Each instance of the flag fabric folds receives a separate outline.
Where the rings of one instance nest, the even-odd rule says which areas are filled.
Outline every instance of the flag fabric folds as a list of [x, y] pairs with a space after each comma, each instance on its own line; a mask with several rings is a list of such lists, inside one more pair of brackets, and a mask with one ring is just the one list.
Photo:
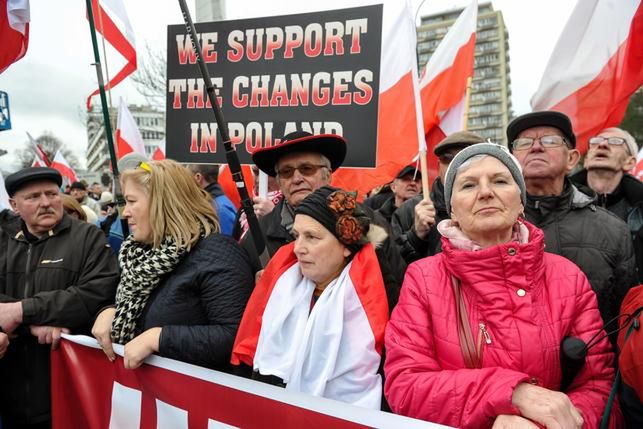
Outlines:
[[144, 156], [146, 156], [144, 142], [135, 120], [122, 97], [120, 99], [118, 111], [117, 124], [115, 135], [117, 147], [117, 155], [119, 159], [131, 152], [134, 152]]
[[[415, 99], [417, 89], [414, 84], [417, 74], [416, 43], [417, 43], [413, 11], [409, 1], [389, 0], [383, 2], [382, 44], [381, 55], [377, 147], [375, 168], [341, 168], [333, 174], [333, 184], [338, 187], [350, 190], [357, 190], [362, 198], [368, 191], [393, 179], [402, 167], [409, 164], [418, 151], [419, 139], [419, 132]], [[346, 7], [358, 4], [373, 3], [375, 2], [348, 2]]]
[[534, 110], [553, 110], [562, 112], [570, 117], [577, 137], [577, 148], [584, 153], [588, 147], [588, 139], [605, 128], [619, 125], [625, 113], [629, 98], [643, 83], [643, 4], [641, 0], [584, 0], [578, 2], [555, 47], [544, 73], [539, 88], [530, 101]]
[[[95, 28], [124, 58], [127, 62], [115, 76], [113, 76], [105, 86], [105, 90], [111, 89], [132, 73], [137, 69], [137, 60], [134, 33], [127, 14], [124, 4], [122, 0], [92, 0], [92, 5]], [[96, 89], [87, 99], [87, 109], [91, 111], [91, 100], [93, 96], [99, 93], [99, 89]], [[124, 28], [124, 32], [118, 27], [117, 21]]]
[[55, 169], [59, 171], [63, 178], [67, 180], [68, 183], [72, 183], [78, 181], [76, 174], [67, 161], [60, 150], [56, 154], [50, 166], [50, 167]]
[[28, 47], [30, 11], [28, 0], [0, 0], [0, 73], [2, 73], [13, 63], [17, 61], [25, 55]]
[[465, 129], [464, 118], [466, 91], [468, 79], [473, 77], [478, 6], [477, 0], [473, 0], [463, 11], [451, 27], [434, 52], [424, 68], [420, 82], [420, 95], [424, 130], [426, 137], [429, 167], [434, 176], [437, 172], [437, 160], [433, 155], [433, 148], [448, 135]]
[[[381, 395], [381, 380], [377, 372], [381, 358], [384, 330], [388, 317], [387, 297], [381, 275], [373, 275], [381, 270], [374, 249], [370, 244], [363, 247], [332, 283], [325, 289], [311, 310], [311, 300], [316, 286], [301, 274], [294, 251], [294, 242], [280, 248], [268, 265], [255, 289], [242, 319], [232, 354], [232, 364], [243, 362], [265, 375], [274, 375], [283, 379], [287, 384], [287, 389], [338, 400], [379, 410]], [[315, 362], [314, 357], [322, 354], [328, 358], [322, 362]]]

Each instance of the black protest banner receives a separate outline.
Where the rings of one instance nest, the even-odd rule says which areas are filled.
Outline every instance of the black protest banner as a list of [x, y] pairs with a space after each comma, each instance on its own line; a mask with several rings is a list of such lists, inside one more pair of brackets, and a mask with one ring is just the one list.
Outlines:
[[[332, 133], [343, 135], [350, 144], [344, 166], [357, 167], [374, 167], [376, 158], [377, 124], [381, 47], [382, 5], [362, 7], [293, 15], [195, 24], [202, 48], [202, 54], [212, 78], [223, 113], [228, 123], [231, 140], [242, 163], [251, 163], [250, 154], [261, 148], [276, 145], [284, 135], [299, 129], [315, 134]], [[191, 163], [225, 163], [225, 152], [198, 67], [190, 39], [183, 25], [168, 26], [166, 149], [168, 158]]]

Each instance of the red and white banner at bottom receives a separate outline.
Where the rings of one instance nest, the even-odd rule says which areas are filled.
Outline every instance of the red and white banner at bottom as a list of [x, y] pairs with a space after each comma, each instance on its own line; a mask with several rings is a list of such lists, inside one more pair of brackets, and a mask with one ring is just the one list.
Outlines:
[[121, 346], [114, 346], [118, 356], [115, 362], [109, 362], [92, 337], [65, 335], [58, 351], [52, 353], [52, 416], [54, 429], [78, 428], [97, 429], [157, 429], [274, 428], [363, 428], [367, 427], [388, 428], [445, 428], [443, 426], [378, 411], [374, 411], [323, 398], [290, 392], [277, 387], [157, 356], [150, 357], [143, 366], [135, 370], [124, 369]]

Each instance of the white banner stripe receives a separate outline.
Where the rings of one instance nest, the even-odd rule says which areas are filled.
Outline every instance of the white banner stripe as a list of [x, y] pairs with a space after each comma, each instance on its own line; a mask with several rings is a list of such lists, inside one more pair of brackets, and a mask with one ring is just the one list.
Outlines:
[[[172, 371], [198, 379], [214, 383], [251, 394], [294, 406], [311, 410], [319, 413], [371, 427], [398, 429], [403, 428], [407, 429], [423, 428], [436, 429], [449, 427], [380, 411], [375, 411], [324, 398], [286, 391], [282, 388], [181, 362], [153, 355], [145, 360], [145, 364]], [[94, 338], [63, 334], [63, 339], [85, 346], [100, 349], [100, 347]], [[123, 357], [123, 345], [114, 344], [114, 352]]]

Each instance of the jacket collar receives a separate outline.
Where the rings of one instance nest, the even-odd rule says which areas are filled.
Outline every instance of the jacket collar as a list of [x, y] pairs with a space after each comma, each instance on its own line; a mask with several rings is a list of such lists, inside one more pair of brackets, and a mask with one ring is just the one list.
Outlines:
[[529, 237], [528, 242], [523, 244], [514, 241], [494, 246], [477, 251], [459, 250], [446, 238], [442, 238], [443, 260], [449, 273], [453, 275], [471, 290], [476, 291], [482, 298], [497, 287], [515, 289], [521, 288], [527, 290], [533, 289], [534, 285], [541, 284], [537, 281], [544, 273], [544, 234], [540, 229], [525, 221], [524, 224], [527, 228]]
[[643, 205], [643, 183], [630, 174], [625, 174], [614, 192], [607, 194], [597, 194], [590, 188], [587, 182], [588, 171], [584, 169], [570, 177], [573, 183], [577, 185], [586, 194], [594, 196], [599, 205], [609, 207], [615, 204], [624, 197], [631, 206], [639, 206]]
[[221, 187], [218, 183], [214, 182], [209, 184], [203, 189], [207, 192], [214, 198], [219, 197], [223, 195], [225, 195]]
[[63, 217], [59, 223], [46, 233], [39, 237], [36, 237], [28, 233], [26, 226], [21, 217], [17, 217], [12, 221], [4, 226], [8, 234], [14, 239], [18, 241], [29, 242], [37, 242], [46, 240], [51, 237], [57, 235], [70, 228], [72, 221], [70, 217], [66, 214], [63, 214]]

